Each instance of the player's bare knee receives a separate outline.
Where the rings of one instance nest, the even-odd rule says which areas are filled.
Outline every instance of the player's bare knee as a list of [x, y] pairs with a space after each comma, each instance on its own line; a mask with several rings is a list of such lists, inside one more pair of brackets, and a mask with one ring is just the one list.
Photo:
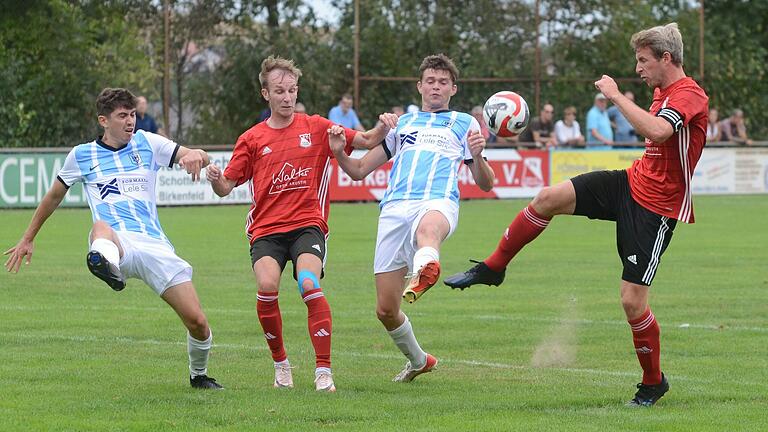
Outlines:
[[628, 295], [624, 295], [621, 299], [621, 303], [626, 315], [628, 319], [632, 319], [636, 318], [640, 316], [644, 313], [647, 306], [644, 301], [634, 296]]
[[399, 315], [399, 310], [394, 307], [390, 307], [383, 305], [378, 305], [376, 309], [377, 318], [383, 323], [387, 324], [397, 319]]
[[270, 279], [263, 279], [257, 281], [258, 289], [259, 291], [268, 292], [277, 292], [279, 288], [279, 281]]
[[557, 209], [558, 203], [557, 195], [552, 187], [545, 187], [538, 193], [531, 203], [531, 205], [538, 214], [545, 217], [553, 215]]
[[187, 317], [186, 322], [187, 328], [192, 336], [198, 339], [206, 339], [209, 332], [207, 319], [204, 313], [201, 312], [189, 317]]
[[94, 238], [104, 238], [111, 237], [111, 226], [102, 220], [97, 220], [93, 225], [91, 231], [91, 236]]

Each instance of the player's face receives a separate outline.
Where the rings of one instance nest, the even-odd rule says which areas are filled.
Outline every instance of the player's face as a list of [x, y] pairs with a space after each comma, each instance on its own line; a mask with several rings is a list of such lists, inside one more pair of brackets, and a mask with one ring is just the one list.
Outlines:
[[448, 109], [450, 98], [457, 92], [457, 87], [451, 78], [450, 72], [446, 70], [437, 70], [429, 68], [425, 70], [422, 75], [421, 79], [417, 84], [417, 88], [422, 97], [422, 110], [432, 112]]
[[136, 116], [136, 109], [122, 108], [118, 108], [107, 116], [99, 116], [98, 120], [100, 124], [104, 129], [104, 139], [106, 143], [111, 144], [123, 145], [129, 142], [134, 131]]
[[273, 116], [288, 118], [293, 115], [298, 94], [298, 83], [297, 78], [293, 74], [281, 69], [275, 69], [268, 74], [267, 81], [267, 88], [261, 90], [262, 95], [268, 102]]
[[657, 59], [649, 47], [643, 47], [636, 50], [636, 58], [637, 62], [636, 67], [636, 71], [644, 82], [651, 88], [660, 87], [662, 83], [663, 75], [663, 59]]

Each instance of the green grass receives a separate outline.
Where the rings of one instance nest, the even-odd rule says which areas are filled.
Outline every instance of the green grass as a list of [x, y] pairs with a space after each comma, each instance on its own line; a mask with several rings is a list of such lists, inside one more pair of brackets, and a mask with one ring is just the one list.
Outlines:
[[[631, 410], [624, 407], [641, 375], [618, 297], [621, 268], [615, 251], [614, 224], [578, 218], [559, 218], [511, 264], [503, 287], [475, 287], [459, 293], [439, 284], [415, 305], [404, 305], [423, 347], [441, 359], [440, 369], [405, 386], [389, 382], [405, 361], [376, 319], [372, 264], [378, 211], [375, 205], [333, 205], [328, 262], [323, 286], [334, 313], [333, 366], [338, 393], [315, 394], [312, 383], [314, 362], [306, 326], [306, 309], [286, 271], [281, 298], [286, 345], [294, 368], [295, 390], [272, 389], [272, 363], [255, 314], [256, 289], [242, 229], [246, 207], [161, 208], [162, 222], [178, 253], [195, 266], [194, 281], [213, 330], [215, 343], [209, 372], [228, 388], [222, 392], [193, 391], [186, 382], [185, 333], [176, 315], [145, 284], [131, 279], [126, 290], [117, 294], [89, 274], [84, 264], [91, 214], [86, 210], [58, 210], [38, 237], [33, 263], [17, 275], [0, 274], [0, 430], [269, 430], [430, 431], [437, 430], [712, 431], [768, 430], [768, 224], [768, 200], [764, 195], [696, 198], [696, 225], [678, 225], [651, 292], [651, 304], [662, 329], [662, 363], [672, 390], [652, 409]], [[524, 200], [463, 202], [460, 226], [441, 251], [444, 276], [467, 268], [467, 257], [483, 258], [492, 250], [505, 226], [525, 204]], [[0, 245], [4, 250], [16, 243], [32, 211], [1, 211]]]

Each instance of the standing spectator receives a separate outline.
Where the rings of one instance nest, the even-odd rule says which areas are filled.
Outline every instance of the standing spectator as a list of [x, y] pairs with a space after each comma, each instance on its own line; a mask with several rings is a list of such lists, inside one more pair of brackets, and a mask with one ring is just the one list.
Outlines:
[[[638, 140], [633, 126], [627, 120], [616, 105], [607, 109], [608, 116], [614, 129], [614, 141], [620, 143], [636, 143]], [[624, 96], [631, 101], [634, 102], [635, 98], [633, 93], [630, 91], [625, 91]]]
[[[210, 165], [205, 173], [214, 193], [221, 197], [228, 196], [235, 186], [249, 182], [253, 200], [247, 218], [246, 235], [249, 241], [250, 257], [257, 287], [256, 312], [273, 359], [275, 372], [274, 387], [293, 388], [291, 367], [283, 341], [282, 318], [278, 301], [281, 275], [289, 260], [293, 263], [293, 278], [298, 281], [298, 291], [307, 308], [308, 329], [315, 356], [315, 387], [317, 391], [336, 391], [331, 371], [331, 341], [333, 332], [331, 310], [320, 285], [326, 254], [326, 241], [329, 231], [328, 166], [332, 157], [328, 132], [334, 123], [317, 115], [297, 114], [295, 110], [301, 72], [291, 60], [270, 56], [262, 62], [259, 80], [262, 87], [261, 94], [271, 107], [272, 115], [246, 131], [238, 138], [229, 163], [223, 171], [217, 165]], [[366, 133], [342, 128], [348, 143], [355, 147], [378, 147], [397, 120], [393, 114], [382, 114], [380, 125]], [[343, 151], [352, 152], [351, 146]]]
[[333, 122], [349, 129], [360, 131], [365, 131], [355, 111], [352, 107], [353, 101], [352, 96], [348, 94], [344, 94], [341, 98], [338, 105], [330, 110], [328, 115], [328, 119]]
[[271, 115], [271, 108], [267, 107], [260, 112], [258, 122], [262, 122], [268, 120]]
[[721, 124], [722, 134], [722, 140], [741, 145], [752, 145], [752, 140], [748, 138], [744, 121], [744, 114], [742, 110], [738, 109], [734, 109], [731, 116], [723, 121]]
[[137, 96], [136, 115], [136, 119], [135, 130], [142, 130], [153, 133], [158, 133], [158, 127], [154, 119], [151, 115], [147, 114], [147, 99], [143, 96]]
[[537, 147], [548, 147], [556, 145], [557, 141], [554, 132], [554, 127], [553, 118], [554, 110], [553, 105], [548, 103], [543, 106], [539, 116], [533, 118], [529, 126], [519, 135], [519, 141], [524, 143], [531, 142], [535, 143]]
[[613, 133], [607, 111], [607, 97], [601, 93], [595, 95], [593, 107], [588, 111], [587, 118], [587, 146], [608, 145], [613, 145]]
[[563, 120], [559, 120], [555, 125], [555, 136], [557, 140], [557, 145], [562, 146], [584, 146], [585, 141], [580, 129], [579, 123], [575, 120], [576, 116], [576, 107], [570, 106], [564, 110], [564, 116]]
[[304, 104], [300, 102], [296, 102], [294, 110], [295, 113], [304, 114], [306, 113], [306, 108]]
[[396, 106], [392, 106], [391, 108], [391, 112], [399, 117], [403, 115], [405, 112], [402, 105], [398, 105]]

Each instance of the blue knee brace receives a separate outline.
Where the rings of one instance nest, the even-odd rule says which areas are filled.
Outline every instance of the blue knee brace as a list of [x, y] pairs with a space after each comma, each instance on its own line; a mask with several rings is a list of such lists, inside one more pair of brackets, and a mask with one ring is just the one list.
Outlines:
[[304, 295], [303, 285], [303, 281], [307, 279], [311, 280], [313, 284], [313, 289], [321, 288], [319, 282], [315, 274], [310, 271], [302, 270], [297, 274], [298, 287], [299, 291], [302, 296]]

